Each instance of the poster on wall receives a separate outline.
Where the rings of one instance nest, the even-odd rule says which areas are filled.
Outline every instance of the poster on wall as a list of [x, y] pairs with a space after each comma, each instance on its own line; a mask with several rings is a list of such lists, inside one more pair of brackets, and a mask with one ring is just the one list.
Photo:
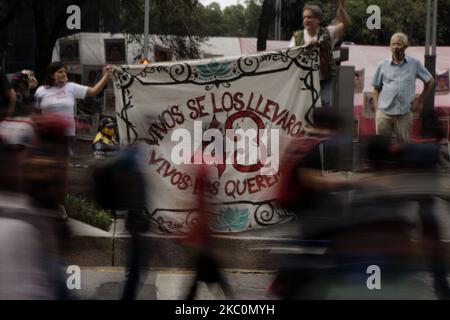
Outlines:
[[435, 89], [436, 93], [441, 94], [447, 94], [449, 91], [449, 70], [447, 69], [446, 71], [442, 72], [437, 72], [436, 76]]
[[362, 93], [364, 88], [364, 84], [365, 78], [364, 79], [365, 73], [365, 69], [360, 69], [362, 70], [356, 70], [354, 76], [354, 92], [357, 93]]
[[354, 142], [358, 142], [359, 140], [359, 119], [355, 118], [353, 120], [353, 140]]
[[79, 48], [79, 44], [78, 40], [60, 40], [59, 42], [60, 56], [60, 61], [67, 64], [79, 64], [80, 62]]
[[127, 62], [126, 50], [125, 39], [106, 39], [104, 40], [105, 52], [105, 59], [106, 63], [115, 64], [126, 64]]
[[364, 92], [364, 96], [363, 111], [363, 116], [367, 118], [374, 118], [376, 114], [376, 112], [373, 95], [372, 92]]

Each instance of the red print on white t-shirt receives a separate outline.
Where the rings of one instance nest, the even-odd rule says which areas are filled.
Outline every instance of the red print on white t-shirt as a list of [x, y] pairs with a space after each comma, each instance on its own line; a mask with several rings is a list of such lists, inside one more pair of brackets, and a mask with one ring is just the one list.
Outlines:
[[55, 97], [59, 99], [63, 99], [66, 98], [66, 94], [64, 90], [59, 91], [58, 93], [56, 93]]

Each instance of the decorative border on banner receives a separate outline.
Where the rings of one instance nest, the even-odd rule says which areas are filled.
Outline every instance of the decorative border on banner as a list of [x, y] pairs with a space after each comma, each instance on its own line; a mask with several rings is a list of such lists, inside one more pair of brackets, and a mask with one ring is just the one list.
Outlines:
[[[278, 207], [274, 204], [275, 200], [266, 200], [268, 201], [256, 202], [248, 201], [226, 202], [217, 204], [218, 211], [214, 212], [207, 212], [213, 216], [210, 227], [213, 231], [227, 233], [231, 231], [245, 231], [257, 226], [263, 227], [277, 225], [295, 219], [295, 214]], [[182, 235], [187, 235], [197, 222], [197, 215], [198, 209], [154, 209], [150, 216], [153, 225], [163, 234]], [[164, 219], [165, 213], [178, 213], [183, 214], [183, 219], [179, 222]], [[251, 205], [251, 215], [248, 208], [243, 208], [243, 205]], [[250, 221], [252, 216], [256, 225], [252, 225]]]
[[[236, 62], [230, 61], [221, 62], [213, 58], [208, 64], [202, 64], [192, 65], [188, 63], [175, 63], [171, 65], [148, 65], [137, 73], [133, 75], [133, 69], [128, 66], [123, 66], [114, 70], [114, 74], [120, 85], [119, 88], [125, 89], [132, 85], [134, 80], [145, 86], [152, 86], [185, 84], [206, 85], [205, 89], [209, 91], [214, 87], [219, 88], [222, 84], [226, 89], [231, 86], [230, 82], [238, 80], [244, 77], [248, 77], [281, 72], [289, 69], [294, 63], [298, 68], [312, 72], [320, 69], [319, 51], [311, 46], [300, 48], [293, 48], [283, 51], [275, 51], [262, 54], [243, 56], [238, 58]], [[274, 62], [280, 61], [288, 64], [281, 68], [260, 71], [259, 69], [263, 63]], [[158, 82], [144, 81], [148, 74], [166, 74], [168, 81]]]
[[[132, 74], [132, 70], [129, 66], [124, 66], [114, 69], [113, 74], [116, 80], [116, 87], [121, 90], [123, 107], [121, 111], [117, 115], [125, 124], [127, 128], [127, 141], [132, 144], [139, 138], [134, 124], [129, 121], [127, 111], [133, 108], [132, 100], [133, 96], [130, 92], [129, 87], [136, 81], [145, 86], [174, 85], [183, 84], [206, 85], [205, 89], [209, 91], [214, 87], [219, 88], [221, 84], [226, 88], [230, 88], [232, 82], [242, 78], [282, 72], [288, 70], [294, 64], [299, 68], [307, 71], [305, 77], [298, 79], [303, 82], [305, 87], [299, 90], [310, 90], [312, 97], [312, 104], [305, 114], [305, 120], [309, 125], [313, 125], [310, 117], [320, 96], [314, 85], [313, 73], [320, 69], [319, 51], [317, 47], [311, 46], [299, 48], [292, 48], [281, 51], [274, 51], [266, 53], [239, 57], [236, 62], [225, 62], [221, 63], [213, 58], [207, 65], [199, 65], [193, 66], [187, 63], [178, 63], [171, 65], [158, 65], [154, 66], [150, 65], [145, 67], [136, 74]], [[143, 80], [148, 74], [155, 74], [153, 73], [166, 74], [170, 80], [165, 82], [147, 82]], [[263, 63], [279, 61], [286, 63], [286, 65], [280, 68], [258, 71]]]

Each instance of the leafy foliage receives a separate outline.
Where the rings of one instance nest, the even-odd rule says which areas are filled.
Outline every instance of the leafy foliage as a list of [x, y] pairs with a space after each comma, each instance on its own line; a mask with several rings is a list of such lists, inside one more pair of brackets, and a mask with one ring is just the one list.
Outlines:
[[205, 35], [210, 36], [235, 37], [255, 37], [258, 29], [258, 20], [261, 14], [261, 8], [262, 0], [245, 0], [243, 4], [231, 5], [224, 8], [221, 8], [219, 3], [213, 2], [207, 6], [199, 6], [200, 20], [201, 27]]
[[64, 206], [69, 217], [80, 221], [103, 230], [108, 231], [112, 222], [112, 218], [110, 213], [99, 208], [91, 202], [82, 197], [76, 196], [69, 193], [66, 197]]
[[[425, 41], [426, 1], [420, 0], [345, 0], [345, 7], [352, 20], [352, 24], [346, 32], [344, 40], [354, 42], [358, 44], [383, 45], [388, 45], [392, 34], [398, 31], [402, 31], [408, 35], [411, 45], [423, 45]], [[323, 26], [328, 25], [332, 19], [332, 8], [331, 1], [327, 0], [283, 0], [282, 17], [282, 36], [286, 40], [290, 39], [293, 31], [302, 28], [301, 9], [306, 3], [318, 4], [322, 8], [324, 15]], [[439, 0], [438, 5], [438, 26], [437, 45], [450, 45], [450, 25], [448, 18], [450, 14], [450, 0]], [[369, 30], [366, 24], [367, 20], [370, 16], [366, 9], [371, 5], [378, 5], [381, 10], [381, 30]], [[273, 28], [271, 24], [268, 36], [269, 39], [273, 37]], [[275, 0], [264, 0], [264, 2], [273, 3]], [[273, 24], [273, 20], [269, 23]]]
[[[160, 41], [167, 47], [173, 50], [178, 59], [191, 59], [199, 57], [199, 47], [201, 43], [205, 38], [204, 33], [199, 22], [201, 16], [200, 11], [200, 6], [196, 0], [154, 0], [150, 1], [149, 20], [149, 33], [157, 35], [159, 39], [150, 39], [149, 43], [153, 45]], [[128, 35], [128, 40], [143, 43], [144, 21], [144, 10], [145, 4], [144, 0], [122, 2], [121, 13], [122, 31]]]

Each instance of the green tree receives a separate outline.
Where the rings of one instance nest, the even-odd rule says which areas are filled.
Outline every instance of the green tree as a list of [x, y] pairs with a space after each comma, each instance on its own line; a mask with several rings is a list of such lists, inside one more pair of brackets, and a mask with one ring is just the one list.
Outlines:
[[450, 25], [449, 21], [450, 13], [450, 0], [440, 0], [438, 3], [438, 30], [437, 41], [438, 45], [446, 46], [450, 46]]
[[224, 19], [224, 15], [219, 3], [214, 2], [205, 7], [201, 6], [200, 9], [200, 24], [202, 29], [206, 35], [211, 36], [222, 36], [225, 34]]
[[245, 9], [242, 5], [238, 4], [239, 5], [234, 5], [226, 7], [223, 11], [224, 18], [225, 36], [230, 36], [241, 37], [246, 34], [246, 28]]
[[7, 27], [10, 22], [14, 19], [19, 12], [31, 12], [33, 16], [37, 45], [34, 64], [37, 67], [35, 71], [39, 80], [42, 80], [46, 68], [52, 58], [52, 53], [57, 39], [80, 31], [78, 30], [69, 30], [65, 24], [70, 14], [67, 14], [67, 8], [71, 5], [76, 5], [80, 7], [81, 11], [82, 31], [94, 31], [94, 25], [89, 25], [83, 24], [83, 21], [91, 21], [94, 19], [85, 19], [88, 12], [96, 12], [99, 16], [106, 17], [114, 13], [107, 7], [111, 7], [111, 2], [107, 0], [90, 1], [84, 0], [61, 0], [57, 1], [51, 0], [23, 0], [19, 1], [13, 0], [0, 0], [0, 31]]
[[53, 49], [58, 38], [63, 37], [79, 31], [75, 30], [69, 30], [66, 26], [68, 15], [66, 11], [68, 6], [73, 5], [77, 5], [82, 9], [87, 1], [83, 0], [75, 0], [77, 1], [64, 0], [55, 2], [51, 0], [29, 0], [27, 1], [22, 1], [21, 5], [26, 6], [30, 6], [33, 13], [35, 24], [35, 31], [37, 39], [37, 45], [38, 49], [36, 53], [35, 63], [36, 67], [36, 72], [38, 79], [43, 79], [47, 65], [51, 62]]
[[12, 0], [2, 0], [4, 1], [0, 1], [0, 30], [1, 30], [7, 26], [9, 22], [13, 19], [17, 11], [20, 7], [20, 2], [19, 2]]
[[[359, 44], [388, 45], [392, 34], [398, 31], [402, 31], [406, 33], [410, 39], [410, 45], [423, 45], [425, 37], [425, 28], [426, 8], [425, 1], [413, 0], [400, 0], [396, 1], [384, 0], [346, 0], [346, 6], [347, 10], [352, 19], [353, 23], [351, 27], [347, 30], [345, 38], [351, 41]], [[369, 16], [366, 12], [368, 5], [378, 5], [381, 10], [381, 30], [369, 30], [365, 24]]]
[[[344, 40], [354, 42], [358, 44], [379, 45], [388, 45], [392, 34], [400, 30], [404, 32], [409, 36], [411, 45], [424, 45], [425, 39], [426, 1], [420, 0], [345, 0], [345, 7], [352, 20], [352, 24], [346, 32], [344, 36]], [[311, 3], [318, 4], [322, 9], [324, 13], [324, 17], [323, 26], [328, 25], [332, 19], [332, 1], [326, 0], [283, 0], [282, 21], [282, 39], [289, 40], [293, 32], [302, 28], [301, 9], [306, 3]], [[450, 0], [440, 0], [438, 10], [438, 26], [437, 45], [449, 45], [450, 41], [450, 24], [447, 22], [450, 15]], [[261, 14], [259, 24], [259, 30], [258, 38], [261, 42], [264, 38], [269, 39], [273, 37], [273, 28], [274, 0], [264, 0], [263, 5], [266, 9]], [[378, 5], [381, 9], [381, 30], [369, 30], [366, 25], [367, 20], [370, 16], [366, 11], [369, 5]]]
[[222, 10], [219, 3], [214, 2], [205, 7], [201, 5], [200, 10], [201, 17], [200, 23], [203, 34], [210, 36], [248, 37], [255, 37], [258, 29], [258, 21], [260, 14], [262, 0], [245, 0], [244, 5], [232, 5], [227, 7]]

